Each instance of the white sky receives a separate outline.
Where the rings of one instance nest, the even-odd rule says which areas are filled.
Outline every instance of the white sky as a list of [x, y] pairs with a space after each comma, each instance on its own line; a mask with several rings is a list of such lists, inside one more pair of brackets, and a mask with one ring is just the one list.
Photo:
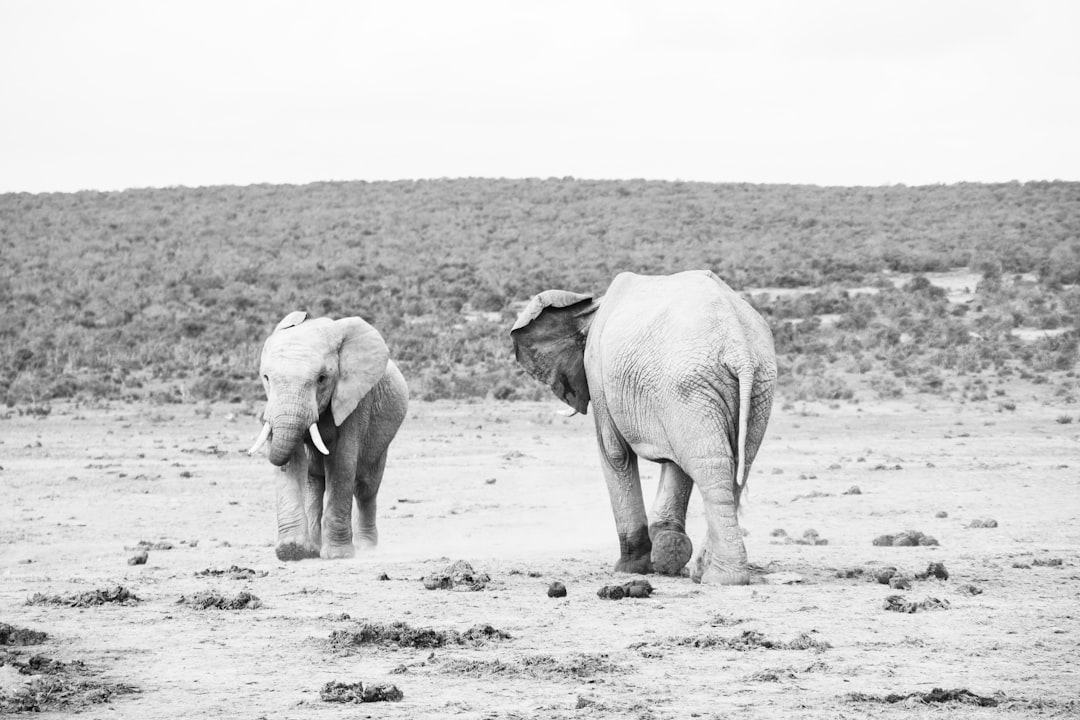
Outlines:
[[1080, 180], [1080, 2], [1073, 0], [901, 0], [610, 1], [500, 0], [233, 2], [226, 0], [0, 0], [0, 192], [102, 190], [132, 187], [455, 177], [528, 177], [633, 178], [864, 185], [1055, 179]]

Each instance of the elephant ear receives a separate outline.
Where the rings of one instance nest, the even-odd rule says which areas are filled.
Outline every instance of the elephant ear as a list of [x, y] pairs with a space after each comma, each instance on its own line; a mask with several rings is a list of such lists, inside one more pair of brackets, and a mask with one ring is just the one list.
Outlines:
[[301, 324], [307, 317], [307, 313], [303, 311], [293, 311], [284, 317], [275, 328], [275, 332], [281, 330]]
[[355, 409], [361, 400], [384, 375], [389, 357], [389, 351], [380, 333], [373, 327], [359, 317], [351, 317], [334, 321], [334, 328], [342, 335], [339, 350], [339, 374], [331, 402], [331, 409], [335, 425], [340, 426]]
[[584, 365], [584, 352], [589, 325], [599, 304], [592, 296], [561, 290], [548, 290], [535, 296], [520, 314], [511, 331], [516, 360], [535, 378], [549, 385], [557, 396], [579, 413], [586, 414], [590, 396]]

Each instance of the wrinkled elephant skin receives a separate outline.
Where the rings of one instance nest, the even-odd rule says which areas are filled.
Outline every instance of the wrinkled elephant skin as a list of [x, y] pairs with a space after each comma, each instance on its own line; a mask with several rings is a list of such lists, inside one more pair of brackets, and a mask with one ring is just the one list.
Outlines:
[[267, 396], [263, 430], [251, 452], [266, 444], [270, 462], [275, 465], [278, 536], [275, 555], [284, 562], [309, 558], [345, 558], [354, 556], [352, 513], [354, 501], [358, 509], [358, 544], [369, 547], [377, 545], [376, 497], [382, 481], [389, 446], [406, 415], [409, 391], [379, 332], [358, 317], [331, 320], [327, 318], [308, 319], [305, 312], [287, 314], [265, 343], [259, 371]]
[[[529, 373], [550, 386], [557, 396], [581, 414], [592, 406], [595, 430], [618, 533], [620, 553], [616, 571], [679, 574], [689, 561], [692, 580], [713, 584], [745, 584], [751, 580], [737, 514], [739, 498], [768, 423], [777, 371], [772, 336], [767, 323], [735, 292], [710, 271], [690, 271], [669, 276], [617, 275], [602, 299], [562, 290], [548, 290], [534, 297], [520, 315], [511, 331], [516, 357]], [[686, 507], [695, 484], [703, 499], [708, 530], [696, 557], [685, 531]], [[647, 520], [638, 471], [638, 457], [663, 465], [651, 524]]]

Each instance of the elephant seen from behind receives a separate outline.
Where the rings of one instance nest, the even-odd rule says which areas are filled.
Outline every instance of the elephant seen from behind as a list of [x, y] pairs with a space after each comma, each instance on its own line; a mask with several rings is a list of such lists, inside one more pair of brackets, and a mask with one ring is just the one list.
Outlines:
[[377, 544], [376, 498], [383, 476], [389, 446], [407, 414], [408, 388], [380, 333], [360, 317], [308, 319], [305, 312], [287, 314], [264, 343], [259, 373], [267, 396], [263, 429], [250, 454], [267, 445], [269, 461], [277, 467], [277, 557], [282, 560], [353, 557], [352, 511], [354, 498], [359, 511], [358, 543], [371, 548]]
[[[777, 373], [772, 334], [762, 316], [711, 271], [689, 271], [667, 276], [648, 276], [625, 272], [617, 275], [602, 298], [561, 290], [548, 290], [533, 297], [510, 330], [516, 358], [532, 376], [549, 385], [558, 397], [584, 415], [591, 401], [597, 439], [620, 544], [616, 571], [679, 573], [691, 559], [693, 548], [684, 527], [691, 487], [696, 484], [704, 502], [707, 534], [691, 564], [690, 575], [695, 582], [744, 585], [751, 579], [737, 513], [739, 498], [768, 423]], [[652, 523], [648, 524], [638, 471], [638, 457], [662, 464]]]

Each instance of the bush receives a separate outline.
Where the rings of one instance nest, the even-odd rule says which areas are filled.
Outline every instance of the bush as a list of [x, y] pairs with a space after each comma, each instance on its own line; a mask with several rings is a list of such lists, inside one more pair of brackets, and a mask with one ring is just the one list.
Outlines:
[[[814, 285], [816, 292], [755, 302], [773, 327], [778, 353], [789, 368], [816, 357], [822, 378], [856, 361], [859, 375], [932, 362], [959, 373], [992, 366], [999, 374], [1032, 364], [1038, 373], [1058, 372], [1075, 362], [1075, 343], [1024, 348], [1006, 337], [1017, 322], [1045, 328], [1074, 327], [1080, 308], [1080, 263], [1078, 183], [1046, 183], [864, 188], [622, 181], [460, 180], [137, 190], [114, 193], [0, 195], [4, 272], [0, 285], [5, 312], [0, 319], [0, 390], [7, 402], [26, 402], [48, 397], [161, 395], [161, 384], [192, 378], [189, 394], [203, 398], [251, 397], [258, 388], [235, 374], [255, 376], [260, 344], [279, 318], [295, 308], [334, 316], [361, 315], [378, 327], [419, 397], [547, 397], [551, 393], [519, 373], [510, 354], [507, 331], [518, 303], [549, 287], [601, 294], [619, 270], [664, 274], [692, 268], [712, 268], [734, 288]], [[985, 274], [970, 312], [951, 305], [923, 274], [968, 264]], [[807, 396], [833, 396], [840, 389], [801, 375], [791, 383]], [[505, 315], [499, 322], [468, 321], [461, 312], [464, 306]], [[902, 292], [884, 271], [920, 274]], [[1038, 271], [1045, 277], [1041, 287], [1017, 281], [1014, 274]], [[917, 391], [925, 380], [904, 370], [904, 386]], [[878, 295], [849, 296], [849, 287], [877, 286]], [[945, 373], [934, 392], [949, 392]]]

